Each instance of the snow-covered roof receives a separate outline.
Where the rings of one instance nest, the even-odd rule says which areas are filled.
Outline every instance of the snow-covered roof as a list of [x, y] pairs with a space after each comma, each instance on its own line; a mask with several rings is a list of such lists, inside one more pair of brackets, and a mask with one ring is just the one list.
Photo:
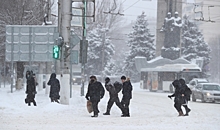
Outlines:
[[187, 69], [188, 70], [194, 71], [201, 72], [201, 68], [194, 64], [167, 64], [163, 66], [158, 66], [154, 68], [143, 68], [141, 69], [142, 73], [143, 71], [147, 72], [146, 71], [163, 72], [179, 72], [185, 70], [187, 73]]
[[171, 60], [166, 58], [160, 57], [162, 56], [156, 57], [157, 58], [150, 60], [152, 61], [147, 61], [145, 57], [142, 57], [139, 56], [135, 57], [135, 62], [136, 68], [139, 72], [144, 71], [162, 71], [164, 69], [165, 69], [164, 71], [171, 72], [182, 71], [184, 69], [199, 69], [197, 70], [201, 71], [201, 69], [198, 65], [190, 63], [190, 62], [182, 58], [179, 58], [175, 60]]

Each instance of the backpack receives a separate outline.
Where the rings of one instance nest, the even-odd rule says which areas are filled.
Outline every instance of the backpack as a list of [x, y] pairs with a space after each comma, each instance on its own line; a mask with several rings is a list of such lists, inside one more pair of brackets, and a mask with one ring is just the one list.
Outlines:
[[116, 93], [119, 93], [121, 90], [123, 85], [119, 82], [118, 81], [114, 81], [116, 82], [112, 85], [115, 87]]

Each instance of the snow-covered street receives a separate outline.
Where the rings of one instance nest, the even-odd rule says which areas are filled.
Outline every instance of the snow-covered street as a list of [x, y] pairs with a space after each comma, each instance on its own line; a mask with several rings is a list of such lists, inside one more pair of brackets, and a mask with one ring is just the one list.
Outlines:
[[136, 129], [151, 130], [176, 130], [174, 129], [183, 130], [196, 130], [200, 129], [207, 130], [218, 130], [220, 127], [220, 104], [212, 103], [190, 102], [189, 106], [192, 110], [189, 117], [177, 117], [177, 113], [173, 106], [173, 101], [166, 97], [170, 93], [157, 93], [139, 89], [139, 83], [134, 83], [133, 99], [131, 101], [130, 108], [131, 118], [124, 117], [120, 117], [121, 113], [117, 106], [113, 105], [110, 116], [105, 116], [101, 114], [105, 112], [108, 97], [108, 93], [104, 93], [106, 94], [99, 104], [100, 113], [98, 118], [90, 118], [91, 114], [88, 113], [86, 109], [86, 99], [80, 96], [80, 86], [74, 86], [73, 91], [73, 98], [70, 99], [70, 105], [63, 105], [55, 103], [51, 103], [48, 96], [46, 95], [44, 90], [39, 92], [36, 96], [37, 107], [32, 106], [28, 107], [24, 102], [24, 100], [26, 95], [24, 90], [18, 91], [11, 93], [9, 87], [4, 88], [3, 85], [0, 89], [0, 129], [3, 130], [74, 130], [90, 130], [94, 129], [99, 130], [110, 130], [114, 129], [121, 130], [132, 130]]

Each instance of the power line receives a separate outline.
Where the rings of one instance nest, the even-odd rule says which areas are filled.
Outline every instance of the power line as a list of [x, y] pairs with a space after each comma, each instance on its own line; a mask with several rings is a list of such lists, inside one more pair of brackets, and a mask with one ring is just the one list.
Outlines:
[[138, 8], [145, 9], [154, 10], [158, 10], [156, 9], [148, 8], [137, 6], [131, 6], [134, 8]]
[[123, 4], [126, 0], [125, 0], [121, 3]]
[[130, 6], [124, 10], [123, 11], [123, 12], [127, 10], [133, 6], [141, 0], [138, 0]]

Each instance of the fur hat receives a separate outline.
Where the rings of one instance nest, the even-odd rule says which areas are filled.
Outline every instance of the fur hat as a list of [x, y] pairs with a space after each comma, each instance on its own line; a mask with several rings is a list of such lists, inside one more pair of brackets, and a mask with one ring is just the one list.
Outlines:
[[96, 78], [97, 77], [93, 75], [89, 77], [91, 78], [90, 79], [94, 78], [95, 80]]
[[121, 77], [121, 81], [122, 79], [125, 80], [127, 79], [125, 78], [127, 77], [123, 76]]

